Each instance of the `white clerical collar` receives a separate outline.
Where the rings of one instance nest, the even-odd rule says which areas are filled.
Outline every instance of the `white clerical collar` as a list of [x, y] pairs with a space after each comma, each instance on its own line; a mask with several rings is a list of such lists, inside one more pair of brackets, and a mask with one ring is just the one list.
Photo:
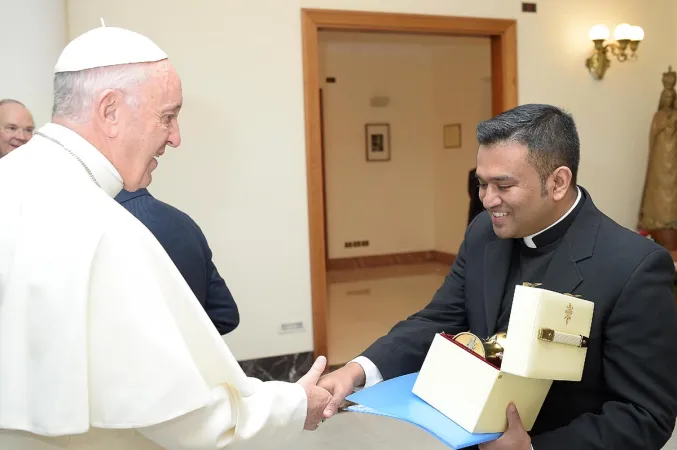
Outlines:
[[[91, 173], [100, 187], [111, 197], [115, 197], [123, 187], [123, 181], [119, 173], [108, 159], [95, 147], [85, 139], [74, 131], [61, 125], [53, 123], [47, 123], [37, 131], [55, 140], [78, 157]], [[37, 132], [36, 134], [41, 137]]]
[[535, 248], [537, 247], [533, 240], [534, 237], [540, 234], [553, 227], [559, 223], [571, 213], [579, 203], [582, 196], [581, 190], [577, 187], [578, 194], [576, 200], [569, 210], [557, 221], [546, 228], [536, 233], [529, 236], [524, 237], [523, 241], [526, 246], [531, 248]]

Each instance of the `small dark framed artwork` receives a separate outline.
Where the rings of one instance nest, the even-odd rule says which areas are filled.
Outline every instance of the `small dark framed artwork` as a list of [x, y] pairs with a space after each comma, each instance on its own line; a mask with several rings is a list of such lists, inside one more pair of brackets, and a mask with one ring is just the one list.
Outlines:
[[448, 124], [444, 126], [443, 140], [445, 148], [459, 148], [462, 146], [461, 131], [461, 124]]
[[382, 162], [389, 161], [391, 157], [390, 127], [388, 123], [373, 123], [365, 125], [366, 143], [366, 160], [370, 162]]

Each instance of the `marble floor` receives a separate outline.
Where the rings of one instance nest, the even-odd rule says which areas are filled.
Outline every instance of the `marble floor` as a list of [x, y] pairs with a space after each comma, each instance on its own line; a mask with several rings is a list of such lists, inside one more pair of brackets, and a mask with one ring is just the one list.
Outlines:
[[348, 362], [378, 338], [388, 332], [398, 321], [423, 308], [430, 300], [443, 281], [449, 269], [447, 264], [429, 263], [360, 269], [335, 270], [328, 273], [328, 304], [329, 312], [328, 335], [328, 361], [331, 366]]
[[420, 428], [402, 421], [358, 413], [344, 412], [324, 423], [317, 431], [303, 433], [299, 438], [280, 447], [289, 450], [333, 450], [384, 449], [403, 450], [407, 449], [426, 450], [448, 450], [448, 447]]
[[[303, 433], [299, 438], [280, 447], [289, 450], [352, 450], [360, 448], [371, 449], [407, 450], [411, 449], [422, 450], [448, 450], [448, 448], [431, 435], [419, 428], [403, 421], [349, 412], [340, 414], [321, 425], [317, 431]], [[662, 450], [677, 450], [677, 433], [666, 445]]]

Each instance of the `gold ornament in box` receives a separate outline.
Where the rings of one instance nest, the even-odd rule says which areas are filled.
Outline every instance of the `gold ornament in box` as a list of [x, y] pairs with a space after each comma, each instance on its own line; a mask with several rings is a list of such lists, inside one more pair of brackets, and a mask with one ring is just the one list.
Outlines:
[[473, 333], [467, 332], [463, 332], [455, 335], [453, 339], [500, 369], [507, 336], [506, 332], [500, 332], [493, 335], [486, 339], [482, 339]]

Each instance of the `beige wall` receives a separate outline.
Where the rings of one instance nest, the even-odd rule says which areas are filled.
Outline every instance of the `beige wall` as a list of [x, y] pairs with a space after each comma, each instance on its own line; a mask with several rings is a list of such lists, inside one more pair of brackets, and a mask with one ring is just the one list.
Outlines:
[[[320, 62], [325, 114], [325, 171], [327, 206], [328, 249], [330, 258], [338, 258], [431, 250], [456, 253], [465, 232], [468, 202], [467, 173], [475, 164], [476, 142], [474, 131], [478, 121], [489, 118], [491, 114], [490, 47], [489, 38], [434, 37], [405, 35], [321, 32]], [[389, 123], [391, 136], [391, 160], [387, 162], [367, 162], [365, 154], [365, 123]], [[463, 148], [444, 148], [442, 138], [444, 123], [462, 124]], [[385, 96], [391, 100], [387, 107], [371, 107], [371, 96]], [[345, 247], [344, 242], [369, 240], [369, 247]], [[324, 83], [327, 76], [336, 78], [336, 83]]]
[[460, 123], [462, 131], [462, 148], [448, 148], [438, 145], [434, 148], [433, 156], [435, 225], [434, 227], [436, 250], [442, 252], [456, 254], [465, 234], [470, 200], [467, 191], [468, 171], [476, 166], [476, 153], [477, 149], [476, 128], [477, 123], [492, 117], [491, 71], [490, 44], [488, 39], [463, 40], [447, 48], [438, 48], [435, 54], [433, 67], [434, 105], [437, 112], [438, 121], [435, 125], [435, 136], [439, 141], [443, 124]]
[[66, 9], [65, 0], [34, 0], [4, 1], [0, 2], [0, 42], [2, 46], [0, 52], [0, 99], [12, 98], [24, 103], [32, 113], [37, 126], [49, 121], [51, 116], [53, 85], [53, 69], [58, 57], [66, 42]]
[[[670, 63], [677, 67], [677, 43], [675, 25], [677, 3], [673, 0], [653, 0], [651, 8], [634, 0], [546, 0], [538, 2], [538, 14], [522, 14], [518, 0], [487, 0], [479, 2], [460, 0], [277, 0], [168, 2], [161, 0], [68, 0], [69, 37], [98, 25], [102, 15], [109, 26], [118, 25], [145, 33], [166, 49], [183, 77], [185, 108], [181, 115], [183, 146], [163, 156], [152, 190], [157, 196], [189, 212], [203, 228], [213, 248], [215, 260], [230, 285], [242, 311], [242, 326], [227, 339], [237, 358], [260, 357], [312, 349], [304, 124], [300, 8], [306, 7], [507, 18], [518, 19], [519, 103], [544, 102], [561, 105], [572, 111], [579, 125], [583, 149], [580, 182], [589, 189], [597, 205], [624, 226], [635, 225], [646, 163], [648, 126], [657, 106], [661, 74]], [[604, 82], [591, 79], [583, 65], [591, 47], [586, 34], [590, 26], [600, 21], [612, 26], [622, 20], [642, 25], [647, 32], [637, 63], [613, 63]], [[280, 322], [303, 320], [307, 326], [305, 333], [278, 335]]]

